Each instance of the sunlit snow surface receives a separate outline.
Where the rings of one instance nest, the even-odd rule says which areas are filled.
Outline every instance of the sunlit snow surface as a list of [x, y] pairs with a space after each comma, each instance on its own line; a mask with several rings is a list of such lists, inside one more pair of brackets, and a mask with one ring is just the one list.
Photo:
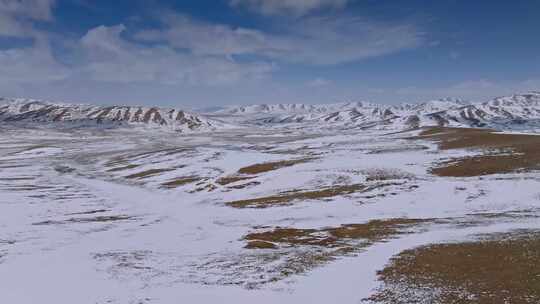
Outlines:
[[[391, 134], [387, 131], [337, 130], [316, 131], [300, 128], [248, 129], [185, 135], [170, 133], [122, 129], [102, 130], [55, 130], [51, 128], [16, 128], [2, 125], [0, 132], [0, 296], [3, 303], [357, 303], [369, 296], [377, 286], [376, 275], [392, 255], [405, 249], [432, 242], [463, 239], [475, 233], [505, 231], [518, 228], [539, 228], [540, 180], [537, 173], [506, 174], [469, 178], [446, 178], [430, 175], [427, 170], [438, 161], [474, 153], [460, 150], [439, 151], [432, 142], [406, 139], [415, 132]], [[278, 249], [246, 249], [243, 237], [250, 233], [278, 227], [316, 229], [390, 218], [445, 219], [445, 223], [422, 225], [405, 234], [363, 247], [358, 251], [292, 274], [283, 274], [291, 260], [309, 255], [314, 246], [285, 246]], [[281, 194], [360, 184], [371, 190], [337, 195], [323, 199], [303, 199], [265, 208], [234, 208], [227, 203]], [[249, 175], [249, 179], [220, 184], [220, 178], [238, 176], [238, 170], [257, 164], [292, 160], [305, 160], [296, 164]], [[369, 179], [373, 172], [391, 172], [395, 177], [384, 181]], [[527, 216], [481, 217], [482, 214], [519, 214]]]

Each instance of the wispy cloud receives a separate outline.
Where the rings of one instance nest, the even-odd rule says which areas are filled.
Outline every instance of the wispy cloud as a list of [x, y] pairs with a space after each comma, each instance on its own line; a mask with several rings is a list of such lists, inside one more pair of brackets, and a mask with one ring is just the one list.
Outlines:
[[42, 41], [30, 47], [0, 51], [0, 65], [2, 68], [0, 75], [0, 83], [13, 85], [22, 84], [28, 84], [45, 83], [65, 79], [69, 74], [69, 69], [58, 62], [53, 56], [48, 45]]
[[313, 17], [303, 19], [293, 24], [291, 31], [286, 38], [291, 51], [280, 59], [288, 61], [319, 65], [330, 65], [356, 61], [385, 55], [417, 47], [423, 43], [423, 33], [414, 24], [394, 24], [378, 22], [360, 17], [339, 16], [341, 17]]
[[[139, 32], [134, 36], [140, 40], [155, 42], [162, 42], [179, 49], [186, 49], [195, 54], [202, 55], [220, 55], [265, 54], [284, 51], [284, 46], [280, 46], [281, 42], [274, 41], [274, 37], [257, 30], [238, 27], [236, 28], [223, 24], [216, 24], [193, 19], [188, 16], [169, 12], [161, 12], [158, 18], [164, 25], [165, 29], [152, 29]], [[273, 44], [278, 42], [278, 46]]]
[[267, 15], [284, 14], [291, 14], [297, 16], [301, 16], [317, 10], [325, 8], [336, 9], [344, 8], [350, 0], [231, 0], [230, 5], [234, 7], [245, 7], [256, 12]]
[[195, 54], [212, 55], [223, 55], [227, 56], [249, 54], [281, 62], [320, 65], [330, 65], [354, 61], [394, 53], [406, 49], [418, 47], [423, 41], [423, 32], [411, 24], [390, 24], [376, 22], [362, 18], [345, 16], [337, 17], [308, 17], [297, 20], [287, 26], [278, 34], [240, 27], [235, 28], [224, 24], [215, 24], [194, 20], [187, 16], [170, 13], [161, 19], [166, 29], [140, 31], [135, 37], [145, 41], [165, 43], [176, 48], [186, 49]]
[[[241, 27], [201, 20], [171, 11], [160, 11], [152, 16], [153, 20], [142, 30], [138, 22], [127, 21], [127, 25], [97, 26], [78, 37], [70, 33], [46, 33], [37, 23], [54, 22], [55, 0], [0, 0], [0, 36], [29, 37], [34, 42], [29, 46], [0, 49], [0, 88], [1, 94], [27, 94], [31, 92], [46, 92], [45, 96], [82, 96], [86, 97], [105, 96], [105, 91], [112, 96], [133, 97], [138, 100], [150, 93], [165, 97], [165, 91], [171, 96], [184, 96], [188, 89], [195, 95], [214, 91], [217, 99], [236, 89], [229, 97], [252, 98], [251, 102], [290, 101], [318, 102], [370, 95], [369, 88], [356, 87], [348, 92], [338, 83], [316, 75], [308, 75], [296, 82], [284, 84], [278, 79], [272, 80], [275, 71], [284, 68], [303, 69], [307, 66], [316, 69], [364, 60], [422, 46], [425, 42], [423, 30], [411, 23], [383, 22], [342, 13], [324, 17], [319, 14], [308, 14], [320, 8], [342, 8], [348, 1], [279, 1], [275, 3], [263, 1], [237, 1], [235, 5], [242, 6], [260, 3], [268, 13], [293, 12], [299, 18], [277, 18], [281, 21], [261, 28]], [[435, 95], [448, 95], [442, 90], [428, 92], [415, 88], [406, 88], [397, 93], [404, 97]], [[69, 45], [60, 51], [51, 45], [54, 45]], [[458, 89], [471, 92], [475, 89], [454, 88], [454, 93]], [[382, 95], [391, 93], [386, 91], [376, 93]], [[282, 91], [275, 88], [279, 85], [283, 86]]]
[[121, 35], [125, 30], [124, 24], [110, 27], [100, 26], [89, 31], [80, 41], [86, 60], [80, 70], [88, 77], [95, 81], [120, 82], [145, 82], [166, 84], [219, 85], [233, 83], [242, 80], [262, 77], [272, 70], [272, 65], [263, 63], [240, 63], [221, 57], [215, 57], [199, 56], [178, 52], [167, 46], [146, 46], [130, 42]]
[[31, 21], [52, 21], [52, 9], [55, 3], [55, 0], [20, 0], [16, 1], [12, 0], [0, 0], [0, 35], [18, 37], [33, 36], [35, 32]]

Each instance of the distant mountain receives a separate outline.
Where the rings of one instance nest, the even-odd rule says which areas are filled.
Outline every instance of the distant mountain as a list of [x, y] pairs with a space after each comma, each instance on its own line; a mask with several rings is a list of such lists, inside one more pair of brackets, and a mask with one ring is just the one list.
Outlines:
[[529, 127], [540, 127], [540, 92], [531, 92], [526, 94], [518, 94], [506, 97], [499, 97], [487, 102], [479, 103], [472, 103], [462, 100], [449, 98], [424, 102], [415, 104], [387, 105], [379, 105], [365, 102], [353, 103], [343, 103], [320, 105], [288, 104], [262, 105], [231, 107], [219, 110], [215, 113], [245, 116], [247, 122], [255, 122], [259, 124], [300, 123], [311, 123], [321, 126], [333, 126], [400, 129], [424, 126], [481, 127], [489, 127], [503, 129], [519, 129]]
[[214, 130], [234, 127], [239, 125], [258, 126], [286, 124], [299, 124], [318, 128], [331, 127], [360, 128], [404, 129], [425, 126], [474, 127], [487, 127], [499, 129], [526, 130], [540, 130], [540, 91], [501, 97], [483, 103], [473, 103], [457, 99], [439, 99], [415, 104], [381, 105], [365, 102], [354, 102], [316, 105], [298, 104], [271, 104], [221, 107], [207, 110], [205, 114], [189, 113], [181, 110], [152, 107], [73, 105], [23, 99], [0, 99], [0, 121], [18, 123], [62, 123], [74, 125], [117, 125], [140, 126], [166, 129], [183, 132]]
[[120, 126], [134, 126], [159, 128], [182, 132], [213, 130], [219, 128], [226, 127], [225, 123], [203, 117], [203, 116], [175, 109], [168, 109], [153, 107], [115, 106], [73, 105], [47, 102], [38, 100], [22, 99], [12, 99], [0, 98], [0, 121], [15, 123], [53, 123], [77, 126], [87, 125]]
[[236, 106], [230, 106], [224, 107], [216, 111], [213, 111], [214, 114], [228, 114], [235, 115], [258, 114], [290, 114], [294, 113], [299, 114], [304, 114], [327, 113], [342, 110], [350, 109], [358, 107], [366, 107], [371, 105], [370, 103], [360, 102], [351, 102], [349, 103], [321, 104], [264, 104], [258, 105]]
[[538, 123], [540, 119], [540, 92], [532, 92], [525, 94], [519, 94], [506, 97], [499, 97], [487, 102], [471, 104], [466, 106], [450, 109], [444, 111], [428, 114], [431, 117], [437, 120], [440, 125], [479, 127], [508, 128], [517, 128], [528, 125], [536, 125], [540, 126]]

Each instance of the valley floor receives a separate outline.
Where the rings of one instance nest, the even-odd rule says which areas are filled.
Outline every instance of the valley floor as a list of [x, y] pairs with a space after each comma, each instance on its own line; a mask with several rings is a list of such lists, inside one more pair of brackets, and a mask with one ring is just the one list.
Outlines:
[[0, 135], [0, 302], [5, 303], [313, 303], [457, 303], [492, 303], [495, 298], [511, 303], [540, 303], [538, 259], [540, 255], [540, 174], [536, 170], [540, 160], [540, 136], [496, 133], [486, 130], [435, 128], [393, 133], [374, 130], [314, 130], [289, 128], [263, 129], [252, 128], [186, 135], [120, 129], [103, 131], [84, 129], [76, 131], [1, 126]]

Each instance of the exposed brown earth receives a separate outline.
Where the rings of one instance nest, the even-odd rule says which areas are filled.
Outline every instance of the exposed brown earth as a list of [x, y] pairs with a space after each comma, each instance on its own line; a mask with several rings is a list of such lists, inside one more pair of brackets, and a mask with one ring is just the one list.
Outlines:
[[[321, 246], [327, 248], [338, 248], [349, 251], [354, 249], [351, 240], [363, 240], [366, 245], [384, 240], [408, 232], [407, 229], [433, 221], [429, 219], [418, 219], [396, 218], [397, 219], [373, 220], [363, 224], [354, 224], [342, 225], [338, 227], [317, 229], [276, 228], [272, 230], [258, 233], [252, 233], [245, 236], [243, 239], [249, 242], [247, 248], [257, 248], [262, 249], [271, 247], [267, 244], [273, 244], [275, 247], [282, 246], [288, 247], [293, 246]], [[258, 243], [262, 247], [256, 247]]]
[[173, 189], [182, 186], [200, 181], [202, 178], [194, 176], [190, 176], [186, 177], [180, 177], [170, 181], [162, 184], [163, 188]]
[[385, 169], [373, 168], [375, 169], [363, 170], [358, 173], [366, 175], [366, 181], [370, 182], [371, 181], [384, 181], [402, 179], [413, 179], [415, 175], [396, 169]]
[[314, 160], [311, 158], [305, 158], [301, 159], [291, 160], [282, 161], [270, 162], [258, 164], [253, 165], [239, 169], [238, 174], [258, 174], [267, 172], [275, 170], [282, 168], [293, 166], [297, 164], [305, 163]]
[[125, 177], [125, 178], [130, 179], [142, 179], [160, 174], [166, 172], [175, 170], [173, 169], [150, 169], [144, 171], [133, 174], [126, 176]]
[[255, 181], [251, 182], [249, 182], [244, 184], [234, 185], [229, 186], [226, 188], [230, 190], [233, 189], [244, 189], [250, 187], [256, 186], [261, 184], [261, 182]]
[[256, 177], [254, 176], [250, 176], [234, 175], [230, 175], [232, 176], [228, 176], [220, 177], [220, 178], [216, 180], [216, 183], [223, 186], [240, 181], [242, 181], [252, 179]]
[[[224, 186], [241, 181], [248, 180], [258, 177], [255, 175], [259, 174], [293, 166], [297, 164], [305, 163], [314, 160], [311, 158], [305, 158], [301, 159], [291, 160], [255, 164], [250, 166], [244, 167], [239, 169], [237, 174], [234, 175], [224, 176], [216, 180], [216, 183], [222, 186]], [[242, 185], [228, 187], [231, 189], [239, 189], [258, 184], [254, 182]]]
[[143, 152], [132, 154], [114, 156], [108, 161], [103, 165], [106, 167], [111, 167], [124, 165], [129, 164], [130, 159], [132, 161], [136, 159], [142, 159], [146, 158], [160, 154], [163, 156], [168, 156], [181, 153], [193, 151], [192, 149], [186, 148], [166, 148], [164, 149], [160, 149]]
[[388, 239], [397, 237], [402, 234], [412, 233], [413, 229], [430, 221], [421, 219], [403, 219], [376, 220], [361, 224], [354, 224], [318, 229], [280, 228], [275, 228], [271, 230], [250, 233], [243, 238], [246, 243], [245, 247], [259, 262], [272, 265], [270, 272], [260, 274], [262, 284], [283, 279], [295, 274], [301, 274], [332, 261], [343, 256], [353, 255], [376, 242], [383, 242]]
[[358, 192], [362, 192], [372, 188], [362, 184], [354, 184], [350, 185], [334, 186], [319, 190], [309, 191], [291, 191], [285, 192], [272, 196], [262, 197], [251, 199], [233, 201], [225, 203], [229, 206], [237, 208], [264, 208], [290, 205], [293, 201], [318, 200], [328, 199], [336, 196], [352, 194]]
[[196, 188], [195, 190], [189, 191], [189, 193], [202, 192], [211, 192], [217, 189], [217, 187], [213, 184], [206, 184], [206, 185]]
[[[431, 230], [435, 227], [458, 228], [484, 226], [490, 223], [505, 221], [515, 222], [536, 217], [536, 213], [532, 211], [518, 211], [506, 213], [488, 213], [472, 214], [464, 217], [452, 218], [429, 218], [421, 219], [395, 218], [379, 220], [373, 220], [365, 223], [340, 225], [336, 227], [309, 229], [286, 227], [256, 227], [255, 231], [244, 236], [246, 253], [231, 262], [230, 267], [235, 268], [239, 267], [237, 271], [241, 272], [264, 265], [273, 265], [266, 271], [257, 273], [258, 281], [252, 284], [256, 286], [283, 279], [295, 274], [302, 274], [328, 263], [341, 257], [355, 255], [375, 244], [387, 241], [408, 234]], [[395, 303], [439, 303], [435, 301], [404, 301]], [[390, 300], [382, 303], [394, 303]], [[453, 303], [470, 303], [468, 302], [449, 302]]]
[[469, 149], [482, 151], [484, 154], [473, 156], [459, 158], [443, 163], [439, 166], [431, 169], [431, 173], [439, 176], [462, 177], [478, 176], [491, 174], [508, 173], [525, 170], [536, 170], [540, 168], [540, 136], [533, 135], [511, 134], [496, 133], [491, 130], [481, 129], [449, 128], [435, 127], [426, 129], [415, 139], [429, 139], [437, 142], [439, 149], [443, 150], [456, 149]]
[[172, 155], [185, 152], [192, 151], [192, 149], [187, 148], [183, 148], [176, 147], [172, 148], [169, 148], [153, 150], [130, 155], [126, 157], [132, 159], [137, 158], [139, 159], [149, 157], [157, 154], [161, 154], [161, 153], [166, 156]]
[[383, 285], [376, 294], [369, 299], [371, 303], [390, 303], [394, 304], [407, 303], [464, 303], [481, 304], [502, 303], [525, 304], [540, 303], [540, 235], [539, 231], [517, 231], [512, 233], [491, 235], [476, 241], [461, 243], [439, 244], [425, 246], [403, 252], [393, 258], [388, 266], [377, 274]]
[[373, 149], [369, 149], [367, 153], [368, 154], [379, 154], [394, 153], [398, 153], [414, 151], [424, 150], [428, 149], [428, 147], [419, 145], [404, 145], [406, 146], [396, 147], [384, 147]]
[[274, 249], [278, 248], [277, 246], [270, 242], [254, 240], [255, 241], [249, 241], [244, 248], [249, 249]]

